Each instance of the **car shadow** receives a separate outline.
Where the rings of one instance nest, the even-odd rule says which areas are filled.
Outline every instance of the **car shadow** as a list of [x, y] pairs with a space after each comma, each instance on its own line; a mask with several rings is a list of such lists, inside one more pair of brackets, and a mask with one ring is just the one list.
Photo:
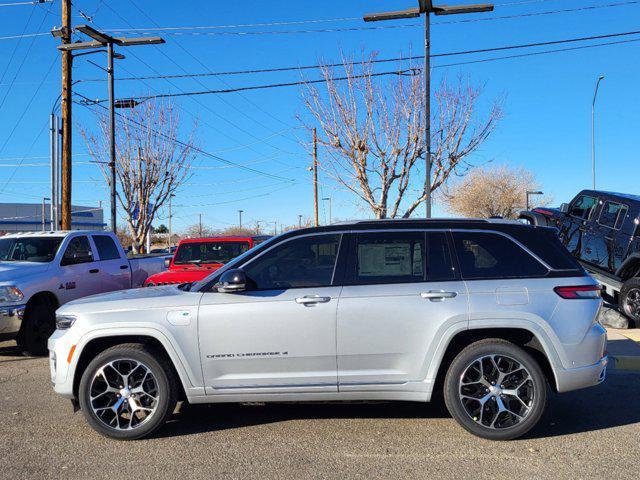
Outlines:
[[[169, 437], [240, 428], [258, 425], [304, 419], [365, 419], [450, 418], [449, 414], [441, 399], [434, 399], [432, 403], [400, 402], [376, 403], [352, 403], [268, 404], [256, 406], [233, 404], [186, 405], [161, 429], [153, 436], [160, 437]], [[528, 439], [545, 438], [606, 429], [625, 425], [640, 424], [640, 409], [630, 408], [629, 398], [640, 398], [640, 372], [617, 372], [610, 375], [604, 384], [596, 387], [560, 394], [551, 393], [547, 410], [538, 425], [523, 438]]]

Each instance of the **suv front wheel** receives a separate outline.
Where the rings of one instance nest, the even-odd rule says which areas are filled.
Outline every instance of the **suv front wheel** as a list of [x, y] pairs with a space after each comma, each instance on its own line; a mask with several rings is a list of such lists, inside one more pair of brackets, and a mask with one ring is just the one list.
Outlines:
[[547, 399], [547, 384], [544, 374], [535, 359], [520, 347], [501, 339], [487, 339], [470, 344], [456, 356], [449, 368], [445, 379], [444, 394], [447, 407], [452, 416], [468, 431], [482, 438], [493, 440], [508, 440], [522, 436], [537, 424], [545, 410]]
[[81, 378], [78, 395], [81, 408], [88, 423], [98, 432], [108, 437], [123, 440], [137, 439], [149, 435], [163, 424], [173, 411], [176, 405], [177, 391], [175, 374], [165, 357], [141, 344], [122, 344], [107, 349], [101, 353], [88, 365]]

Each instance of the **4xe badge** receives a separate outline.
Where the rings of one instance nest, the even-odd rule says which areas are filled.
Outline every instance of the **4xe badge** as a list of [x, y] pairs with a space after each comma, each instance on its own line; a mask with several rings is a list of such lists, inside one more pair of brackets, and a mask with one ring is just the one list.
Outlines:
[[60, 283], [59, 289], [65, 289], [69, 290], [77, 288], [76, 287], [76, 282], [67, 282], [64, 284]]

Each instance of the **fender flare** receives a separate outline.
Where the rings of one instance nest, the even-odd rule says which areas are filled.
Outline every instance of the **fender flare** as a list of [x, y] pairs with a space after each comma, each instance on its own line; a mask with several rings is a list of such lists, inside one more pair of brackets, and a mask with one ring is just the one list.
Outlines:
[[549, 223], [547, 217], [539, 213], [532, 211], [528, 211], [520, 211], [518, 215], [518, 219], [528, 220], [532, 225], [537, 226], [549, 226]]
[[623, 281], [625, 281], [632, 277], [637, 276], [640, 272], [640, 253], [633, 253], [625, 259], [622, 264], [614, 274]]
[[198, 378], [198, 374], [190, 369], [187, 361], [182, 351], [173, 344], [168, 336], [159, 329], [147, 326], [134, 326], [130, 327], [126, 326], [117, 326], [112, 327], [106, 326], [106, 327], [93, 330], [83, 335], [77, 342], [75, 354], [69, 367], [67, 375], [71, 375], [75, 380], [76, 369], [85, 347], [93, 340], [109, 338], [109, 337], [130, 336], [150, 337], [159, 342], [165, 350], [177, 373], [185, 392], [188, 396], [195, 395], [204, 395], [204, 388], [202, 378]]
[[541, 326], [534, 322], [524, 319], [482, 319], [480, 320], [472, 320], [468, 323], [458, 322], [448, 327], [440, 336], [440, 341], [433, 352], [428, 367], [425, 379], [428, 383], [434, 384], [441, 367], [445, 354], [454, 337], [461, 332], [491, 328], [492, 329], [517, 329], [524, 330], [532, 334], [536, 338], [551, 366], [555, 380], [558, 381], [556, 370], [564, 366], [566, 359], [561, 358], [559, 353], [563, 351], [557, 348], [555, 343], [559, 343], [557, 339], [555, 340]]

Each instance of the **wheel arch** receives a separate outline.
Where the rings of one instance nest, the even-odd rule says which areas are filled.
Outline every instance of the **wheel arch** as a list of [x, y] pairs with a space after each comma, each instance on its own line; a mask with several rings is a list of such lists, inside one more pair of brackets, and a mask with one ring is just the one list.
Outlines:
[[547, 352], [536, 334], [531, 330], [520, 327], [504, 327], [488, 328], [480, 327], [460, 331], [454, 334], [449, 340], [445, 351], [440, 360], [435, 378], [433, 391], [442, 391], [447, 370], [453, 359], [467, 346], [477, 341], [489, 338], [494, 338], [506, 340], [522, 348], [535, 358], [553, 390], [557, 392], [557, 380]]
[[628, 280], [634, 277], [640, 276], [640, 254], [636, 253], [628, 257], [620, 267], [616, 273], [616, 274], [623, 282]]
[[[24, 314], [25, 318], [29, 315], [33, 306], [41, 304], [47, 304], [51, 306], [54, 311], [60, 306], [59, 301], [57, 297], [54, 293], [44, 290], [31, 295], [25, 306], [25, 312]], [[23, 321], [20, 327], [18, 334], [18, 340], [20, 341], [24, 334], [25, 322]]]
[[142, 344], [153, 350], [164, 357], [172, 368], [174, 374], [178, 380], [179, 390], [179, 400], [186, 400], [187, 396], [186, 392], [189, 387], [186, 383], [184, 370], [178, 360], [175, 356], [175, 352], [170, 352], [164, 343], [158, 338], [149, 334], [115, 334], [100, 336], [90, 339], [83, 347], [77, 359], [73, 375], [73, 395], [77, 400], [78, 396], [79, 385], [83, 374], [91, 361], [104, 350], [117, 345], [129, 343], [135, 343]]

